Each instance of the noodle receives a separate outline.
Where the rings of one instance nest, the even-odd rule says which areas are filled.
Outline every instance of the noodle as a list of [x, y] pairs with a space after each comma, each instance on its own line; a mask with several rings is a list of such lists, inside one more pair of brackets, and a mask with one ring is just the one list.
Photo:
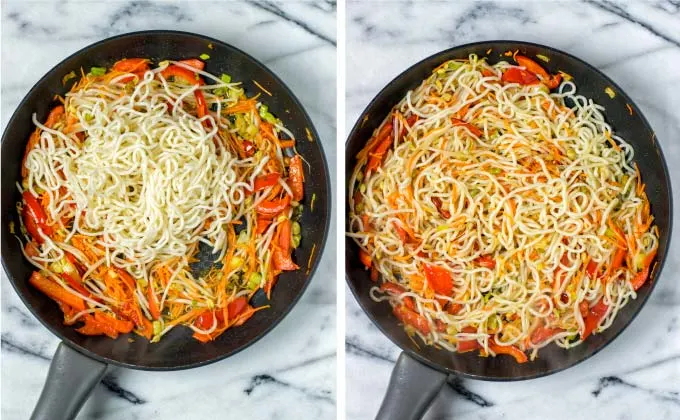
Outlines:
[[[95, 68], [80, 80], [65, 97], [64, 105], [53, 109], [45, 124], [32, 117], [37, 128], [28, 143], [22, 169], [22, 231], [27, 241], [23, 254], [40, 270], [31, 277], [31, 283], [59, 303], [68, 322], [83, 321], [85, 325], [77, 330], [83, 334], [115, 336], [133, 330], [155, 342], [177, 324], [192, 327], [200, 341], [212, 340], [231, 327], [241, 325], [256, 311], [247, 302], [257, 289], [264, 288], [268, 296], [278, 273], [298, 268], [289, 255], [301, 238], [295, 210], [302, 198], [303, 176], [300, 156], [279, 146], [283, 125], [261, 103], [245, 97], [243, 89], [223, 74], [220, 78], [202, 70], [205, 63], [198, 60], [166, 61], [153, 70], [146, 59], [128, 59], [117, 62], [110, 71]], [[190, 269], [201, 243], [211, 249], [218, 264], [196, 277]], [[286, 129], [287, 142], [294, 144], [295, 140]], [[215, 83], [206, 86], [201, 76]]]
[[565, 349], [580, 344], [590, 333], [604, 331], [647, 278], [658, 244], [658, 235], [630, 145], [614, 134], [604, 118], [603, 107], [576, 93], [576, 84], [550, 75], [526, 57], [517, 56], [520, 68], [503, 61], [492, 66], [472, 54], [468, 60], [447, 61], [419, 86], [404, 97], [359, 154], [349, 184], [349, 235], [360, 246], [362, 261], [380, 283], [372, 288], [371, 297], [377, 301], [388, 300], [408, 333], [417, 335], [427, 344], [458, 352], [477, 350], [484, 354], [510, 353], [519, 363], [526, 361], [526, 351], [535, 359], [539, 348], [553, 342]]

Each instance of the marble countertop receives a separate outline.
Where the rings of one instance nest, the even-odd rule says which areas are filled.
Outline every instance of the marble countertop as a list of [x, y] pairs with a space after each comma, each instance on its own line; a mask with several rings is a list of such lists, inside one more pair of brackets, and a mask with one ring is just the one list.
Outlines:
[[[47, 1], [37, 2], [10, 0], [2, 3], [2, 44], [1, 119], [3, 128], [20, 100], [43, 74], [65, 57], [87, 45], [116, 34], [144, 29], [172, 29], [197, 32], [222, 40], [250, 53], [268, 66], [294, 91], [311, 116], [320, 135], [331, 169], [336, 163], [336, 88], [336, 7], [334, 2], [297, 3], [243, 2], [174, 2], [127, 1], [83, 2]], [[208, 418], [297, 419], [301, 413], [316, 419], [335, 418], [336, 382], [335, 264], [333, 246], [329, 245], [311, 285], [294, 309], [272, 332], [249, 348], [223, 361], [196, 369], [174, 372], [147, 372], [111, 368], [80, 413], [78, 419], [204, 419]], [[7, 420], [28, 418], [39, 395], [58, 340], [33, 318], [16, 295], [3, 272], [1, 285], [2, 297], [2, 392], [0, 417]], [[335, 226], [332, 222], [329, 242], [334, 244]], [[335, 171], [330, 170], [335, 184]]]
[[[382, 87], [409, 66], [436, 52], [468, 42], [498, 39], [525, 40], [549, 45], [573, 54], [596, 66], [617, 82], [641, 108], [655, 130], [669, 164], [675, 190], [674, 201], [680, 203], [680, 167], [676, 164], [680, 158], [680, 32], [680, 4], [676, 1], [615, 3], [607, 1], [563, 2], [508, 2], [404, 3], [370, 3], [349, 1], [346, 12], [347, 36], [346, 128], [348, 133], [359, 114]], [[437, 398], [425, 419], [492, 419], [521, 420], [550, 418], [554, 420], [595, 419], [680, 419], [680, 262], [679, 243], [673, 241], [664, 270], [650, 299], [635, 321], [613, 342], [597, 355], [575, 367], [549, 377], [521, 382], [503, 383], [465, 380], [449, 383]], [[346, 349], [347, 418], [372, 419], [377, 412], [399, 350], [373, 326], [347, 290]], [[676, 212], [675, 227], [680, 226]]]

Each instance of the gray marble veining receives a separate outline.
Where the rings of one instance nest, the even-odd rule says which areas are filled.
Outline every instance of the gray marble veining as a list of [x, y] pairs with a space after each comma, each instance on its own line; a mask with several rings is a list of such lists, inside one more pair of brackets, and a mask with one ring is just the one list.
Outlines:
[[[91, 43], [119, 33], [150, 29], [174, 29], [201, 33], [227, 42], [251, 54], [271, 68], [295, 93], [311, 116], [319, 133], [331, 168], [336, 162], [335, 122], [336, 102], [336, 7], [334, 2], [323, 1], [303, 3], [188, 1], [176, 2], [136, 1], [78, 2], [74, 1], [18, 1], [2, 1], [2, 49], [1, 120], [4, 127], [20, 100], [40, 77], [65, 57]], [[109, 371], [82, 410], [79, 419], [145, 419], [266, 418], [297, 419], [302, 415], [322, 419], [334, 418], [336, 394], [335, 264], [332, 244], [324, 256], [313, 281], [296, 307], [272, 332], [248, 349], [221, 362], [188, 371], [153, 373], [114, 368]], [[39, 395], [58, 340], [33, 318], [14, 292], [3, 272], [2, 277], [2, 407], [0, 413], [3, 419], [24, 419], [28, 417]], [[331, 224], [330, 243], [334, 243], [335, 224]], [[335, 170], [330, 173], [335, 184]]]
[[[601, 69], [621, 86], [641, 108], [655, 130], [669, 165], [675, 190], [674, 201], [679, 202], [680, 167], [680, 52], [680, 4], [676, 1], [618, 2], [599, 1], [549, 1], [519, 2], [508, 1], [402, 2], [348, 2], [346, 15], [347, 41], [346, 125], [348, 133], [365, 106], [387, 83], [412, 64], [439, 51], [468, 42], [498, 39], [523, 40], [546, 44], [573, 54]], [[426, 419], [565, 419], [680, 419], [680, 259], [677, 242], [673, 241], [664, 271], [650, 300], [635, 321], [608, 347], [582, 364], [549, 377], [514, 383], [499, 383], [464, 380], [450, 381], [426, 415]], [[399, 350], [374, 327], [358, 306], [351, 294], [347, 292], [346, 342], [347, 414], [351, 419], [372, 419], [377, 412]], [[676, 212], [674, 220], [676, 228], [680, 219]]]

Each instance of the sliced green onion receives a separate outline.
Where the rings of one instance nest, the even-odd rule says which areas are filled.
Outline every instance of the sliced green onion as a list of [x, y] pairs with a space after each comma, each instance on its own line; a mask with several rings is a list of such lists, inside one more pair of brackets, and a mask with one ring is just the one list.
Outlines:
[[253, 290], [257, 289], [260, 285], [262, 280], [262, 276], [259, 272], [254, 272], [250, 274], [247, 285], [248, 289]]
[[210, 56], [208, 54], [204, 53], [199, 56], [200, 59], [205, 61], [206, 60], [210, 59]]
[[220, 76], [220, 80], [225, 83], [230, 83], [232, 79], [230, 75], [226, 74], [223, 74]]
[[90, 74], [96, 76], [103, 76], [105, 73], [106, 75], [106, 68], [100, 67], [92, 67], [90, 71]]
[[299, 235], [301, 232], [301, 227], [299, 223], [297, 222], [293, 222], [292, 225], [292, 233], [295, 235]]
[[495, 167], [489, 170], [490, 173], [496, 175], [500, 174], [503, 171], [499, 168], [495, 168]]
[[263, 115], [262, 114], [262, 119], [272, 124], [277, 124], [278, 121], [277, 120], [271, 113], [268, 112]]
[[292, 247], [294, 248], [298, 248], [300, 244], [301, 240], [301, 236], [297, 235], [294, 235], [292, 238]]

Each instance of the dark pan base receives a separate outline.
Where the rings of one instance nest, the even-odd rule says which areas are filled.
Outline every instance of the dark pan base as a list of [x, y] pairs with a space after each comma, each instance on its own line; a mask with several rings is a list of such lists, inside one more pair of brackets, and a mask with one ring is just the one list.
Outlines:
[[[492, 64], [503, 59], [511, 62], [512, 57], [500, 57], [503, 52], [517, 50], [531, 58], [541, 53], [551, 59], [548, 63], [541, 63], [551, 74], [561, 70], [573, 76], [578, 93], [606, 107], [605, 117], [616, 133], [630, 143], [635, 151], [635, 160], [638, 164], [645, 183], [655, 221], [660, 231], [660, 242], [653, 279], [658, 277], [667, 254], [672, 222], [671, 186], [665, 161], [653, 131], [637, 106], [614, 82], [595, 68], [575, 57], [549, 47], [524, 42], [502, 41], [490, 41], [465, 45], [441, 52], [414, 65], [389, 83], [375, 98], [356, 121], [362, 122], [367, 116], [367, 124], [355, 124], [346, 144], [346, 178], [347, 182], [356, 163], [355, 157], [372, 133], [393, 107], [408, 91], [417, 87], [439, 65], [447, 60], [466, 58], [472, 53], [485, 58], [487, 50], [491, 49], [488, 59]], [[346, 238], [346, 279], [356, 299], [378, 328], [410, 356], [436, 369], [471, 378], [485, 380], [519, 380], [540, 377], [568, 368], [592, 356], [617, 337], [638, 313], [647, 300], [657, 281], [651, 281], [639, 290], [637, 299], [630, 301], [618, 315], [611, 327], [602, 333], [590, 336], [584, 344], [569, 350], [565, 350], [553, 344], [541, 349], [537, 360], [519, 365], [509, 356], [483, 358], [474, 353], [456, 354], [419, 343], [419, 348], [409, 339], [386, 303], [377, 303], [370, 299], [369, 290], [373, 285], [358, 259], [358, 248], [351, 239]], [[605, 92], [605, 87], [611, 87], [617, 95], [611, 99]], [[633, 116], [628, 112], [627, 103], [633, 108]]]
[[[2, 140], [2, 261], [12, 285], [31, 312], [52, 332], [78, 351], [103, 362], [133, 368], [155, 370], [183, 369], [211, 363], [240, 351], [266, 334], [290, 311], [307, 286], [319, 261], [328, 232], [330, 212], [330, 185], [325, 157], [312, 122], [300, 103], [280, 79], [259, 62], [245, 53], [220, 41], [199, 35], [172, 31], [149, 31], [122, 35], [91, 45], [69, 57], [55, 67], [35, 85], [18, 107], [5, 130]], [[67, 90], [62, 84], [62, 77], [72, 71], [79, 73], [81, 67], [87, 71], [94, 66], [110, 66], [119, 59], [133, 57], [149, 57], [156, 63], [160, 60], [198, 57], [201, 53], [208, 53], [211, 57], [206, 63], [206, 71], [216, 74], [227, 73], [236, 81], [242, 81], [248, 97], [262, 92], [254, 83], [255, 80], [274, 96], [263, 94], [261, 99], [275, 115], [281, 118], [297, 139], [297, 150], [311, 166], [306, 174], [304, 212], [301, 221], [304, 231], [302, 246], [295, 251], [295, 259], [302, 268], [298, 271], [282, 274], [275, 285], [270, 303], [271, 308], [257, 312], [244, 326], [230, 329], [213, 342], [203, 344], [191, 338], [191, 330], [182, 327], [171, 330], [159, 343], [151, 344], [145, 339], [133, 334], [122, 335], [116, 340], [99, 337], [87, 337], [79, 334], [71, 327], [62, 325], [63, 315], [54, 302], [28, 285], [27, 280], [34, 268], [23, 258], [17, 241], [7, 228], [12, 221], [18, 229], [19, 223], [14, 205], [20, 198], [15, 185], [20, 179], [20, 164], [27, 139], [34, 128], [30, 117], [34, 111], [42, 122], [53, 105], [50, 100], [56, 94], [64, 94]], [[315, 192], [314, 214], [309, 212], [309, 200]], [[316, 246], [309, 271], [307, 265], [314, 243]], [[307, 130], [313, 134], [314, 142], [308, 141]]]

